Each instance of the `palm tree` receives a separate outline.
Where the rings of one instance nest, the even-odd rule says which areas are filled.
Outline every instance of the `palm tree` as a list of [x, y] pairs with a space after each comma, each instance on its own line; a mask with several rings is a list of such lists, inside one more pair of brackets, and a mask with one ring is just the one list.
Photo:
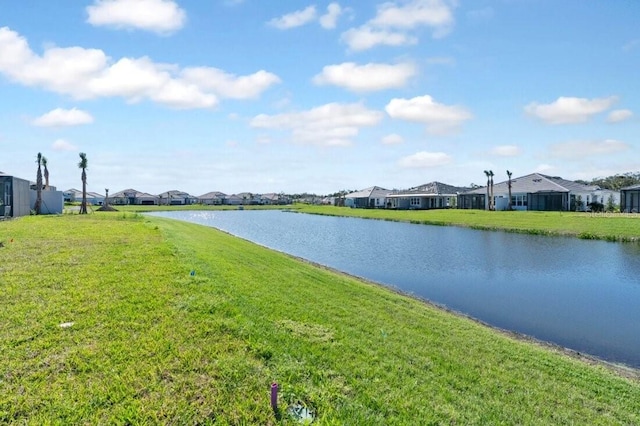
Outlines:
[[88, 165], [88, 161], [86, 157], [86, 153], [79, 153], [80, 161], [78, 164], [78, 167], [83, 170], [81, 175], [83, 191], [81, 206], [80, 209], [80, 214], [87, 214], [87, 206], [86, 187], [87, 181], [86, 170]]
[[487, 178], [487, 185], [486, 189], [487, 195], [487, 201], [486, 205], [488, 210], [492, 209], [491, 208], [490, 189], [490, 172], [486, 170], [484, 172]]
[[37, 168], [36, 191], [36, 195], [37, 193], [36, 200], [34, 206], [35, 214], [41, 214], [42, 196], [42, 172], [41, 168], [42, 162], [43, 157], [41, 153], [37, 153]]
[[48, 161], [46, 157], [42, 156], [42, 165], [44, 168], [44, 176], [45, 182], [44, 189], [47, 190], [49, 189], [49, 175], [48, 166], [47, 168]]
[[509, 196], [508, 205], [508, 209], [511, 210], [512, 210], [513, 206], [512, 205], [512, 171], [511, 173], [508, 169], [506, 172], [508, 176], [508, 198]]
[[493, 179], [494, 174], [492, 170], [489, 170], [490, 182], [490, 210], [495, 210], [494, 190], [493, 188], [494, 184]]

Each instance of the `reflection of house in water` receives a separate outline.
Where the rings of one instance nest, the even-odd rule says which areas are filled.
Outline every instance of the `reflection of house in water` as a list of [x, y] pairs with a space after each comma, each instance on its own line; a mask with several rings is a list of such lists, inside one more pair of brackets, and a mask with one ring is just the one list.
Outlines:
[[[597, 186], [587, 185], [577, 182], [536, 173], [511, 179], [511, 204], [513, 210], [564, 211], [587, 210], [592, 202], [606, 204], [611, 196], [616, 205], [619, 201], [619, 194], [614, 191], [603, 189]], [[487, 186], [462, 193], [458, 195], [458, 208], [465, 209], [487, 209]], [[506, 210], [509, 206], [509, 180], [494, 184], [493, 189], [496, 210]]]

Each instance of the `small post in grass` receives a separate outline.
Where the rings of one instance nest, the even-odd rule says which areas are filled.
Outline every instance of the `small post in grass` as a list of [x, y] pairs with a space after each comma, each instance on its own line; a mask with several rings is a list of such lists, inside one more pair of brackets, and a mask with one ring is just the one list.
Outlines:
[[277, 402], [278, 390], [278, 385], [275, 381], [271, 385], [271, 396], [270, 403], [271, 401], [271, 406], [276, 416], [280, 415], [279, 414]]

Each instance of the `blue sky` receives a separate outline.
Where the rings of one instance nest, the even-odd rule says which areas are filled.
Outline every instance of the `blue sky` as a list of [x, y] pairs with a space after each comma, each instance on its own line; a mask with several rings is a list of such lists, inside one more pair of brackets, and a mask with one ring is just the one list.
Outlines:
[[390, 189], [411, 187], [436, 180], [453, 185], [484, 184], [484, 170], [492, 169], [500, 182], [509, 168], [516, 177], [536, 171], [578, 180], [640, 170], [640, 2], [633, 0], [592, 1], [578, 0], [422, 0], [321, 2], [245, 0], [32, 0], [4, 2], [0, 9], [0, 171], [35, 181], [37, 152], [47, 156], [52, 184], [62, 190], [81, 187], [78, 152], [87, 153], [89, 190], [101, 193], [131, 188], [154, 194], [177, 188], [197, 196], [213, 190], [228, 193], [310, 192], [322, 194], [377, 185]]

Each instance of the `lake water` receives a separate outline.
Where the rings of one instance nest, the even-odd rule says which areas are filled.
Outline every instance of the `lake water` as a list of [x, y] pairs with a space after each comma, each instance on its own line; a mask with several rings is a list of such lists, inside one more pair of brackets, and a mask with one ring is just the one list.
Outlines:
[[476, 230], [340, 217], [312, 215], [270, 210], [243, 210], [245, 211], [158, 212], [153, 215], [188, 221], [217, 228], [267, 247], [297, 256], [355, 275], [390, 286], [466, 314], [494, 326], [524, 334], [613, 362], [640, 368], [640, 245]]

